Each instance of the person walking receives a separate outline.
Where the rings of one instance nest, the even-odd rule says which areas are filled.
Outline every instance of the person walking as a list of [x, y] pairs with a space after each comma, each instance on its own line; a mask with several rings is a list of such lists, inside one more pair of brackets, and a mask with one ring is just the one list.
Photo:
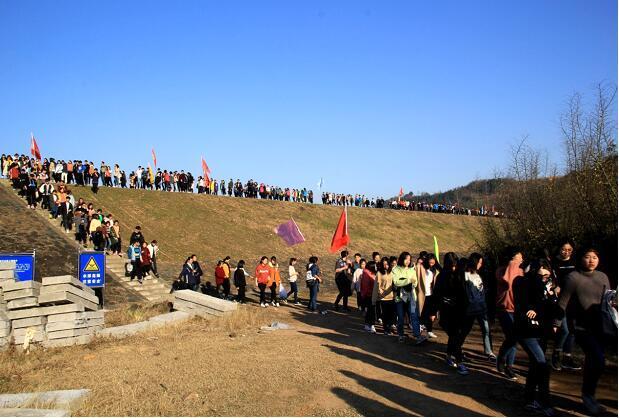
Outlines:
[[298, 298], [298, 273], [295, 268], [297, 262], [297, 258], [290, 258], [289, 263], [288, 272], [289, 276], [290, 290], [287, 294], [288, 299], [290, 295], [294, 295], [294, 305], [301, 305]]
[[240, 260], [237, 264], [237, 267], [234, 273], [234, 285], [237, 290], [237, 296], [236, 301], [241, 304], [246, 304], [245, 292], [246, 294], [246, 279], [247, 277], [251, 278], [251, 276], [244, 270], [245, 264], [244, 260]]
[[426, 254], [424, 261], [424, 265], [425, 275], [423, 279], [424, 298], [423, 309], [420, 314], [420, 320], [424, 325], [427, 333], [427, 337], [435, 339], [437, 336], [433, 331], [433, 325], [436, 315], [437, 308], [434, 296], [434, 288], [438, 274], [440, 273], [440, 268], [434, 254]]
[[486, 294], [483, 282], [479, 272], [483, 264], [483, 257], [478, 253], [472, 253], [468, 259], [464, 275], [464, 281], [467, 298], [467, 303], [465, 323], [463, 329], [464, 339], [469, 335], [475, 321], [477, 321], [481, 330], [484, 352], [490, 362], [496, 362], [497, 358], [493, 351], [491, 334], [487, 315]]
[[437, 279], [433, 293], [439, 308], [439, 324], [445, 331], [448, 335], [448, 341], [446, 351], [446, 363], [448, 367], [455, 368], [460, 375], [469, 375], [468, 369], [464, 363], [464, 359], [462, 348], [465, 338], [464, 331], [464, 321], [468, 299], [466, 293], [464, 281], [464, 276], [458, 271], [457, 267], [459, 260], [455, 253], [449, 252], [444, 255], [443, 266], [441, 272]]
[[230, 256], [226, 256], [223, 261], [222, 267], [223, 271], [223, 285], [222, 283], [223, 291], [223, 295], [224, 299], [228, 300], [230, 296], [230, 291], [231, 285], [230, 281], [231, 275], [231, 269], [230, 262], [231, 258]]
[[374, 287], [376, 286], [376, 276], [377, 270], [375, 261], [372, 260], [367, 262], [360, 278], [360, 283], [359, 287], [361, 296], [362, 304], [365, 310], [365, 331], [372, 333], [376, 333], [375, 325], [376, 315], [375, 304], [373, 300]]
[[554, 416], [554, 411], [550, 406], [550, 395], [549, 390], [550, 368], [545, 358], [546, 342], [552, 324], [551, 305], [550, 299], [554, 296], [549, 294], [546, 285], [551, 276], [551, 266], [544, 258], [531, 263], [527, 275], [516, 277], [512, 285], [514, 308], [513, 315], [514, 319], [513, 332], [519, 343], [527, 354], [529, 361], [529, 365], [525, 387], [525, 409], [543, 416]]
[[[574, 340], [574, 333], [569, 329], [574, 329], [573, 324], [568, 325], [568, 319], [564, 315], [554, 340], [554, 349], [551, 360], [551, 365], [554, 370], [559, 371], [563, 369], [575, 371], [581, 370], [581, 366], [572, 358], [572, 351]], [[567, 276], [576, 269], [576, 264], [572, 256], [575, 246], [573, 240], [564, 240], [560, 245], [558, 254], [553, 260], [552, 266], [556, 281], [556, 291], [559, 295], [561, 291], [565, 286]]]
[[309, 289], [309, 298], [308, 309], [312, 312], [316, 312], [317, 306], [317, 299], [319, 291], [319, 287], [321, 280], [322, 282], [320, 269], [318, 265], [318, 257], [312, 255], [309, 259], [309, 263], [306, 267], [306, 284]]
[[[155, 276], [155, 277], [159, 278], [159, 272], [158, 274], [157, 264], [159, 249], [157, 240], [152, 240], [148, 247], [150, 253], [151, 259], [151, 267], [152, 271]], [[119, 221], [115, 221], [115, 225], [117, 222]]]
[[[612, 323], [604, 313], [611, 311], [609, 299], [614, 294], [614, 306], [616, 310], [616, 291], [612, 290], [607, 274], [597, 270], [600, 260], [599, 253], [596, 249], [590, 248], [583, 251], [577, 259], [578, 269], [572, 272], [567, 276], [564, 287], [559, 296], [558, 305], [560, 309], [554, 323], [555, 330], [559, 327], [563, 318], [567, 313], [568, 323], [573, 320], [576, 342], [582, 349], [585, 355], [582, 389], [582, 400], [587, 413], [591, 415], [600, 415], [605, 409], [600, 405], [595, 396], [597, 385], [603, 373], [605, 361], [605, 344], [609, 339], [616, 346], [617, 330], [616, 323]], [[614, 334], [610, 339], [605, 332], [608, 328], [612, 329]]]
[[343, 309], [347, 312], [351, 310], [348, 307], [348, 299], [351, 294], [351, 281], [349, 277], [351, 265], [347, 259], [349, 252], [345, 250], [341, 252], [340, 257], [336, 262], [335, 269], [335, 282], [338, 289], [338, 293], [334, 305], [334, 310], [339, 311], [339, 303], [342, 299]]
[[270, 279], [270, 269], [268, 265], [269, 261], [267, 256], [262, 256], [260, 261], [255, 270], [255, 283], [259, 290], [260, 294], [260, 306], [264, 308], [268, 307], [268, 304], [266, 302], [266, 291], [267, 285]]
[[130, 281], [133, 281], [137, 276], [137, 280], [141, 285], [142, 281], [141, 254], [140, 243], [137, 241], [128, 247], [128, 258], [131, 263], [132, 267], [130, 275]]
[[269, 267], [269, 280], [267, 285], [271, 292], [270, 297], [271, 305], [275, 307], [279, 307], [278, 293], [281, 282], [281, 277], [278, 263], [276, 257], [272, 256], [270, 260]]
[[360, 258], [359, 262], [354, 270], [352, 283], [352, 287], [356, 295], [357, 306], [360, 311], [364, 311], [365, 307], [364, 307], [360, 291], [361, 277], [365, 268], [366, 268], [367, 262], [364, 258]]
[[426, 340], [426, 337], [421, 334], [419, 319], [417, 312], [417, 308], [415, 294], [414, 290], [417, 286], [418, 279], [416, 269], [411, 266], [412, 258], [410, 252], [402, 252], [397, 260], [397, 264], [392, 271], [393, 283], [395, 291], [395, 306], [397, 314], [397, 329], [399, 342], [404, 342], [405, 338], [404, 329], [404, 319], [407, 314], [408, 316], [416, 343], [420, 343]]
[[498, 354], [497, 359], [497, 371], [509, 379], [516, 381], [517, 377], [513, 369], [517, 350], [516, 346], [517, 342], [513, 331], [514, 321], [514, 308], [512, 284], [515, 279], [524, 275], [524, 271], [521, 267], [523, 260], [522, 253], [517, 249], [510, 252], [511, 257], [506, 266], [497, 270], [497, 302], [496, 306], [498, 319], [505, 337]]
[[384, 257], [381, 261], [376, 278], [376, 284], [374, 287], [373, 298], [373, 302], [380, 304], [383, 317], [383, 334], [386, 336], [390, 335], [392, 326], [395, 326], [395, 309], [393, 285], [393, 281], [391, 271], [391, 266], [387, 257]]

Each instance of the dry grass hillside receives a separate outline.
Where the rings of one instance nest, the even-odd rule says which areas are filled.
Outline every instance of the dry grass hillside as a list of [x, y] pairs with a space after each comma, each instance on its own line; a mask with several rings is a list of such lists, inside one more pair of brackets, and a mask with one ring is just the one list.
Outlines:
[[[160, 263], [166, 275], [177, 273], [186, 256], [195, 253], [204, 261], [210, 273], [214, 261], [230, 254], [233, 261], [243, 258], [251, 266], [263, 255], [276, 255], [281, 261], [293, 256], [305, 263], [309, 255], [317, 255], [324, 266], [330, 266], [336, 257], [328, 253], [328, 247], [342, 209], [337, 207], [189, 194], [136, 190], [101, 188], [95, 196], [89, 187], [71, 187], [77, 198], [81, 197], [115, 216], [121, 224], [123, 238], [126, 243], [135, 225], [141, 225], [146, 239], [158, 239], [161, 248]], [[384, 254], [396, 254], [404, 250], [415, 252], [432, 249], [432, 236], [437, 235], [441, 251], [468, 252], [474, 248], [476, 235], [479, 231], [479, 219], [471, 217], [361, 208], [349, 208], [350, 250], [366, 255], [376, 250]], [[273, 232], [273, 227], [292, 218], [296, 220], [306, 239], [306, 243], [290, 248]]]

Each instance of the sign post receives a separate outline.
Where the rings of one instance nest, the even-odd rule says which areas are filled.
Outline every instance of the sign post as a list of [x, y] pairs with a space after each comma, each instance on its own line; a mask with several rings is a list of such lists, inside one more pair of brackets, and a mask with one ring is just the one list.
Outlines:
[[25, 281], [34, 280], [35, 274], [36, 251], [34, 249], [32, 252], [16, 253], [0, 253], [0, 263], [14, 261], [16, 262], [15, 279], [18, 281]]
[[106, 262], [105, 253], [101, 251], [80, 251], [78, 255], [78, 279], [87, 286], [94, 289], [96, 294], [100, 300], [100, 304], [103, 308], [104, 301], [103, 296], [103, 290], [105, 286], [105, 280]]

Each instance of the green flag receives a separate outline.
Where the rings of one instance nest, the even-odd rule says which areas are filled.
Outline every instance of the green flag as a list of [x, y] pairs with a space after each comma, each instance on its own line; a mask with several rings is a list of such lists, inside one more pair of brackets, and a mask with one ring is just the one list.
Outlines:
[[433, 236], [434, 244], [434, 252], [437, 262], [441, 263], [440, 262], [439, 253], [439, 249], [437, 240], [436, 236]]

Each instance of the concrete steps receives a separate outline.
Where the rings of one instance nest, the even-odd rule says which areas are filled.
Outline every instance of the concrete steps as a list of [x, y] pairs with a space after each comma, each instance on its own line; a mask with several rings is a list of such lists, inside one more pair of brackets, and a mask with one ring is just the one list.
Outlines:
[[[162, 280], [157, 278], [152, 275], [146, 278], [141, 286], [137, 281], [131, 282], [129, 277], [125, 277], [125, 264], [127, 260], [125, 254], [121, 257], [114, 255], [106, 255], [106, 274], [111, 276], [127, 289], [138, 294], [148, 301], [169, 300], [169, 286]], [[42, 209], [39, 205], [33, 212], [46, 219], [54, 226], [60, 230], [62, 234], [66, 235], [68, 240], [77, 248], [83, 249], [84, 247], [77, 242], [74, 238], [75, 231], [71, 230], [68, 234], [61, 226], [61, 217], [55, 219], [49, 216], [49, 211]], [[11, 186], [7, 188], [13, 190]], [[87, 248], [92, 250], [92, 247]]]

